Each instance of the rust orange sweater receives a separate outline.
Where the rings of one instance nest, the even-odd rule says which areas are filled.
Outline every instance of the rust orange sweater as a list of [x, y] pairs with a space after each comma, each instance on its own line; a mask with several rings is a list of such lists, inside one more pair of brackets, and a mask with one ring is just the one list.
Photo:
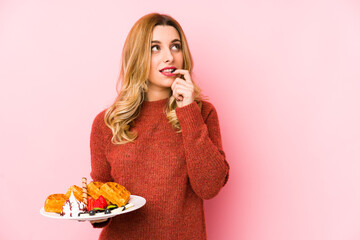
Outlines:
[[99, 239], [132, 239], [137, 240], [184, 239], [188, 240], [193, 239], [199, 240], [206, 239], [206, 234], [203, 199], [209, 199], [215, 196], [227, 181], [229, 170], [222, 147], [219, 124], [217, 114], [213, 105], [207, 101], [203, 101], [202, 111], [195, 102], [175, 110], [182, 129], [182, 133], [177, 133], [168, 122], [164, 110], [168, 98], [156, 101], [143, 103], [139, 117], [135, 121], [135, 126], [131, 129], [136, 131], [138, 135], [134, 143], [115, 145], [111, 143], [112, 132], [104, 123], [105, 110], [98, 114], [93, 123], [90, 142], [91, 152], [91, 176], [94, 181], [114, 181], [126, 187], [132, 194], [144, 197], [147, 201], [146, 205], [138, 210], [115, 217], [106, 223], [98, 225], [103, 228]]

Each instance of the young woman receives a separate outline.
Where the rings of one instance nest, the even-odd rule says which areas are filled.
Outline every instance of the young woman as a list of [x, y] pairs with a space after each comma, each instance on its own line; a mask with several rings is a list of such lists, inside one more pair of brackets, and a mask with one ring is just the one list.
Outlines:
[[109, 219], [104, 222], [92, 222], [94, 227], [104, 227], [99, 239], [206, 239], [206, 233], [203, 200], [213, 198], [227, 182], [229, 169], [222, 146], [217, 112], [212, 104], [202, 99], [199, 88], [191, 78], [193, 62], [183, 30], [176, 20], [167, 15], [153, 13], [144, 16], [134, 24], [125, 42], [122, 55], [122, 66], [119, 78], [120, 88], [118, 96], [112, 106], [98, 114], [93, 123], [91, 134], [91, 176], [94, 181], [114, 181], [126, 187], [132, 194], [144, 197], [147, 201], [146, 205], [138, 210]]

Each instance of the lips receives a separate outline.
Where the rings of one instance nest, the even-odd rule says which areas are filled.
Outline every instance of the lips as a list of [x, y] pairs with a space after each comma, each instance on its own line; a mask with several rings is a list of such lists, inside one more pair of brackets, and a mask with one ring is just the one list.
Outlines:
[[169, 66], [171, 67], [166, 67], [160, 70], [159, 70], [163, 75], [168, 76], [173, 76], [176, 75], [172, 73], [176, 70], [176, 67]]

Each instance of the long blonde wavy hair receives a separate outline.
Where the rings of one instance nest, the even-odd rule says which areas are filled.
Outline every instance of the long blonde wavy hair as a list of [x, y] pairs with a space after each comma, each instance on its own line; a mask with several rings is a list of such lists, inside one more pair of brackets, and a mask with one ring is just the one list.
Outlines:
[[[112, 131], [113, 136], [112, 141], [113, 144], [123, 144], [134, 141], [137, 136], [136, 132], [130, 131], [134, 121], [139, 115], [141, 110], [141, 106], [148, 90], [147, 81], [150, 72], [151, 52], [151, 47], [152, 33], [155, 26], [159, 25], [172, 26], [178, 31], [181, 43], [183, 56], [183, 69], [188, 70], [191, 76], [193, 68], [193, 60], [187, 42], [185, 35], [179, 23], [174, 19], [168, 15], [156, 13], [152, 13], [142, 17], [134, 24], [127, 37], [123, 48], [120, 75], [118, 79], [117, 86], [118, 95], [114, 103], [107, 109], [104, 119], [106, 124]], [[175, 112], [177, 105], [176, 100], [171, 94], [165, 110], [166, 116], [172, 126], [177, 132], [181, 132], [181, 128]], [[203, 96], [201, 94], [201, 90], [193, 81], [196, 102], [201, 110]]]

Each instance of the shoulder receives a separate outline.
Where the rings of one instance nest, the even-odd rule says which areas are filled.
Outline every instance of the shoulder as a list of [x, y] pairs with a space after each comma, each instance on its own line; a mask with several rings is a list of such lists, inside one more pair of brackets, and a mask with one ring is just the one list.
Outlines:
[[93, 124], [100, 124], [105, 123], [104, 120], [104, 119], [107, 109], [105, 109], [103, 110], [95, 116], [95, 118], [93, 122]]
[[94, 120], [93, 121], [93, 128], [94, 126], [96, 127], [100, 127], [104, 125], [105, 125], [105, 119], [104, 121], [106, 110], [108, 109], [105, 109], [103, 110], [95, 116]]
[[93, 121], [92, 127], [92, 131], [93, 133], [102, 134], [111, 134], [111, 130], [106, 126], [105, 121], [105, 116], [107, 109], [105, 109], [96, 115]]

